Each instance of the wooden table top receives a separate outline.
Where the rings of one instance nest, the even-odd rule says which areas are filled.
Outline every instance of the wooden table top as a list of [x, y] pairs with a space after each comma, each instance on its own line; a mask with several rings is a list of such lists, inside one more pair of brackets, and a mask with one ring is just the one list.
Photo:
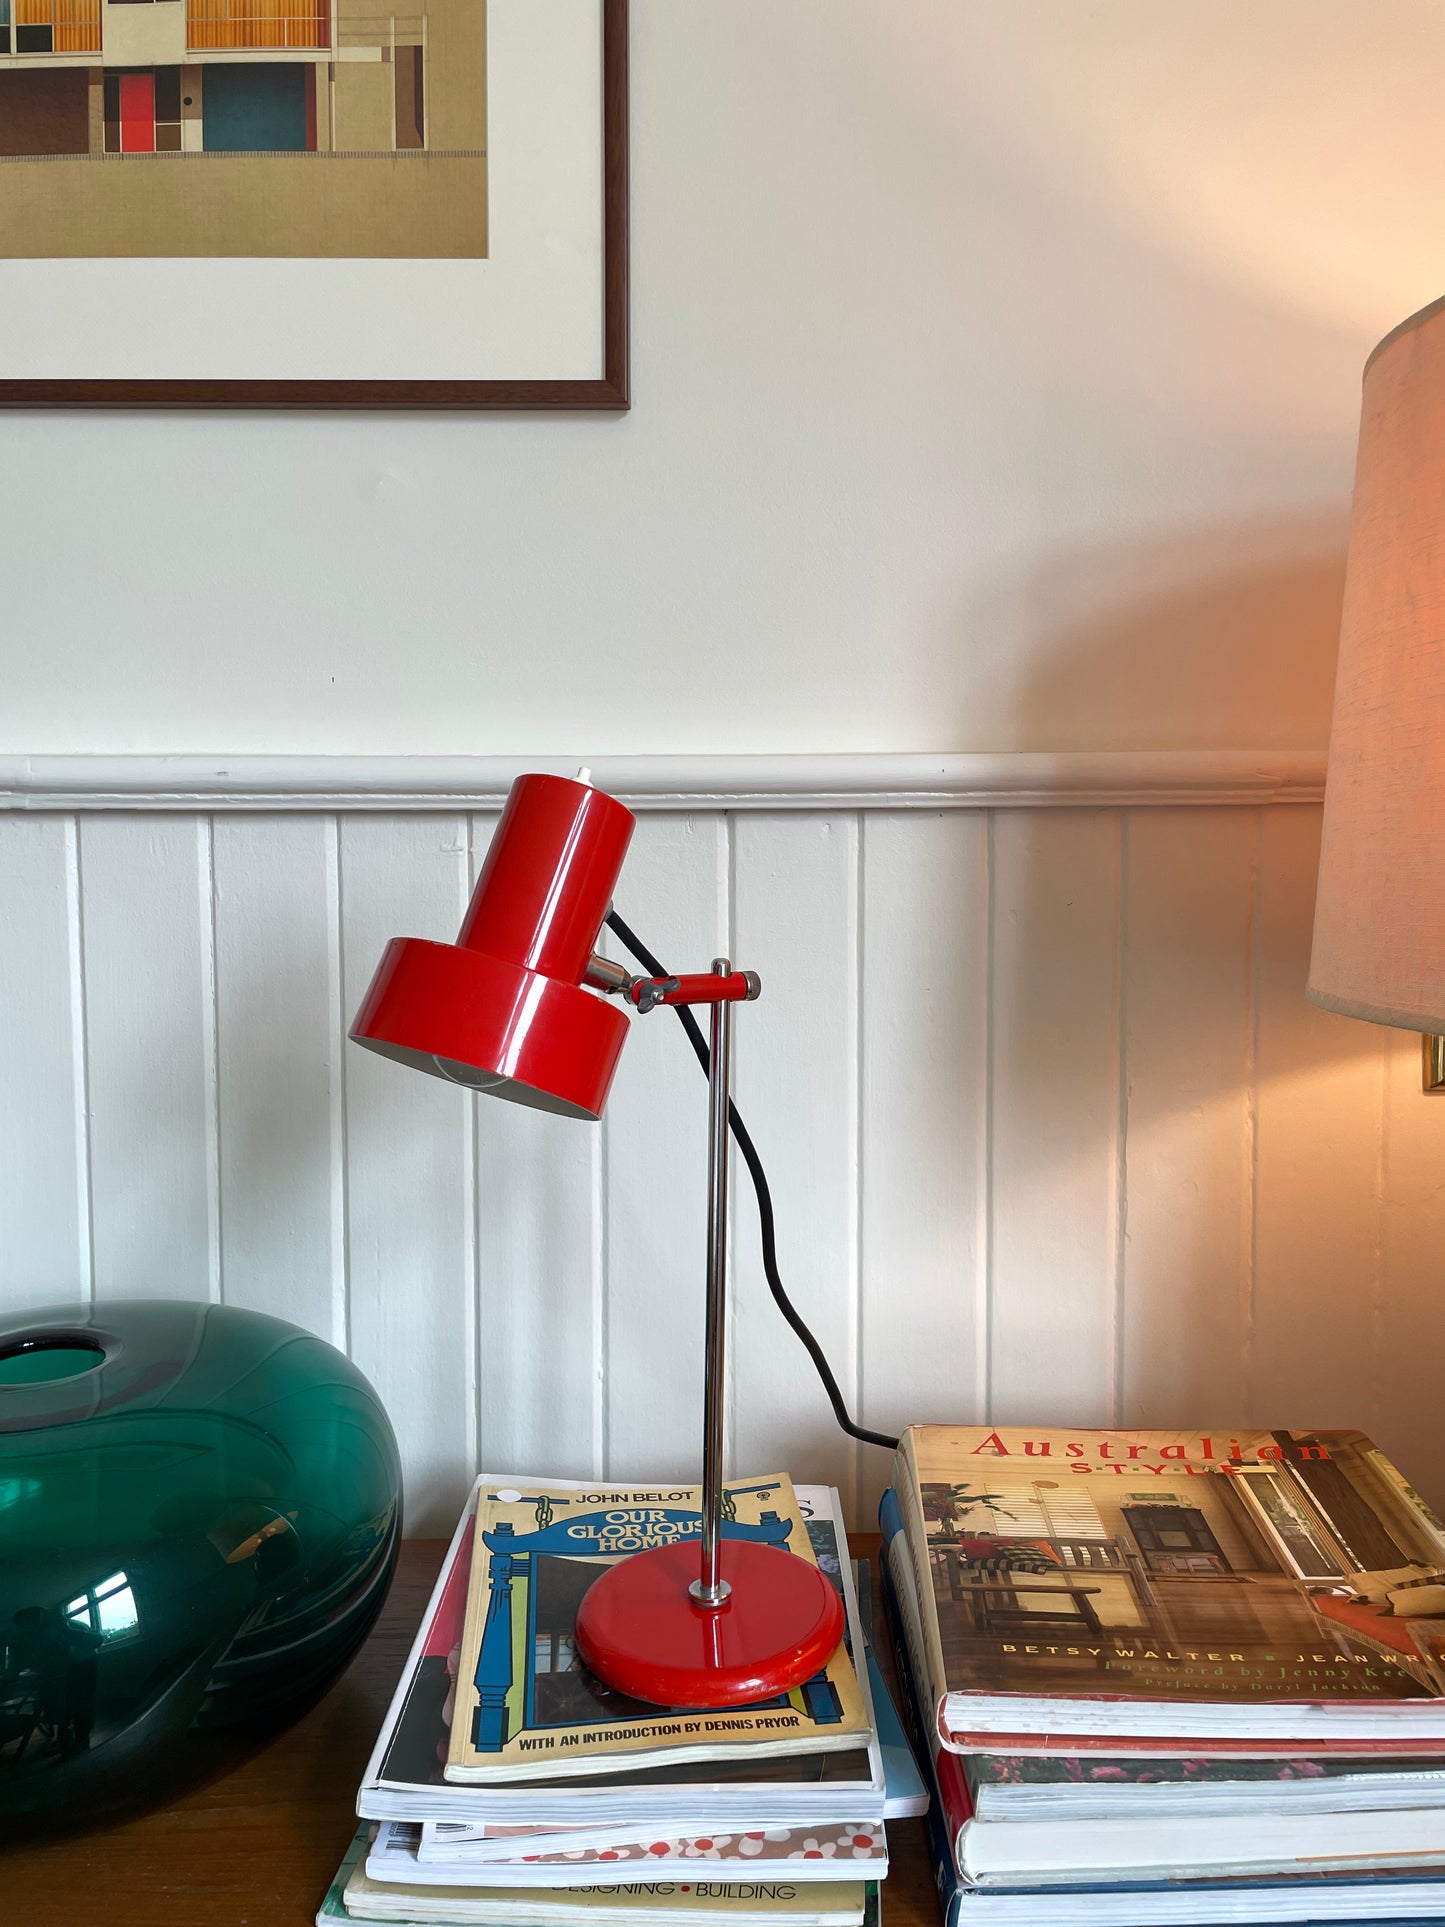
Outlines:
[[[177, 1800], [142, 1817], [58, 1839], [0, 1847], [0, 1918], [30, 1927], [309, 1927], [352, 1836], [355, 1792], [446, 1548], [440, 1540], [407, 1542], [389, 1598], [375, 1629], [343, 1677], [305, 1718], [259, 1747], [222, 1737], [207, 1743], [207, 1779]], [[920, 1820], [890, 1822], [891, 1871], [883, 1891], [885, 1927], [938, 1927], [939, 1913]], [[877, 1560], [877, 1535], [855, 1535], [854, 1555]], [[879, 1661], [891, 1663], [887, 1639], [879, 1639]]]

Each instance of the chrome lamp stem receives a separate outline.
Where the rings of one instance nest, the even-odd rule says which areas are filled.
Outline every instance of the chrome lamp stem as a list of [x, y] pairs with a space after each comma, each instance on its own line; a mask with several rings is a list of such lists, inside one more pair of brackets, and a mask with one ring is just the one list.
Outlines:
[[[723, 1498], [723, 1454], [726, 1377], [726, 1344], [729, 1183], [729, 1111], [732, 1037], [731, 1003], [721, 1000], [711, 1006], [709, 1081], [708, 1245], [707, 1249], [701, 1576], [691, 1584], [690, 1594], [698, 1605], [715, 1608], [726, 1602], [731, 1590], [720, 1569]], [[714, 959], [712, 971], [719, 976], [731, 975], [732, 965], [727, 958]]]

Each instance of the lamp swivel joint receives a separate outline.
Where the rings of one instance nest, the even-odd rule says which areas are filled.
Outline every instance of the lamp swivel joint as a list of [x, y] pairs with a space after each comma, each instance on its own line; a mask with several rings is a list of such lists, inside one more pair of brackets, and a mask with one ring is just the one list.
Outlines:
[[624, 993], [641, 1014], [662, 1005], [707, 1005], [756, 1000], [761, 991], [760, 977], [754, 971], [728, 971], [724, 973], [713, 972], [667, 977], [635, 978]]

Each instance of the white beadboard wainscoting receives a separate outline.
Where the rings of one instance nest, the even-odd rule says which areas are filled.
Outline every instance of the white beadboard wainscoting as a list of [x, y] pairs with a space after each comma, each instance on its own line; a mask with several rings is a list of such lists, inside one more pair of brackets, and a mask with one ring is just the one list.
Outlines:
[[[743, 759], [597, 765], [595, 778], [640, 809], [617, 907], [671, 968], [703, 968], [720, 952], [763, 975], [763, 999], [737, 1014], [737, 1095], [775, 1187], [782, 1273], [863, 1422], [888, 1431], [922, 1418], [1099, 1425], [1365, 1425], [1439, 1504], [1445, 1496], [1445, 1102], [1420, 1095], [1418, 1040], [1318, 1012], [1304, 1000], [1323, 759], [1261, 756]], [[347, 1349], [380, 1389], [403, 1443], [411, 1532], [446, 1530], [475, 1466], [602, 1477], [689, 1473], [699, 1461], [706, 1088], [673, 1016], [636, 1018], [604, 1123], [594, 1127], [477, 1099], [345, 1044], [345, 1027], [391, 934], [453, 937], [515, 764], [52, 758], [0, 762], [0, 1307], [161, 1294], [218, 1299], [294, 1318]], [[838, 1433], [809, 1362], [767, 1298], [747, 1177], [738, 1171], [731, 1434], [736, 1466], [834, 1481], [867, 1524], [888, 1460]]]

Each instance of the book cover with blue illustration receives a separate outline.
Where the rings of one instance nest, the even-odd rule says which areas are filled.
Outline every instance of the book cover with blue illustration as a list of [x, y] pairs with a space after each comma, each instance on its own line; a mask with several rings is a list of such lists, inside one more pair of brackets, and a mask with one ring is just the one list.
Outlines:
[[[546, 1483], [481, 1491], [446, 1778], [468, 1784], [614, 1771], [622, 1760], [638, 1765], [685, 1759], [727, 1758], [743, 1748], [755, 1758], [853, 1748], [869, 1730], [868, 1716], [848, 1652], [841, 1645], [827, 1667], [790, 1694], [747, 1706], [709, 1711], [654, 1706], [604, 1686], [581, 1662], [572, 1636], [578, 1607], [589, 1586], [617, 1559], [656, 1546], [701, 1539], [700, 1490], [658, 1482], [634, 1485]], [[789, 1479], [779, 1476], [731, 1483], [725, 1494], [724, 1536], [775, 1544], [816, 1565], [821, 1563]]]

